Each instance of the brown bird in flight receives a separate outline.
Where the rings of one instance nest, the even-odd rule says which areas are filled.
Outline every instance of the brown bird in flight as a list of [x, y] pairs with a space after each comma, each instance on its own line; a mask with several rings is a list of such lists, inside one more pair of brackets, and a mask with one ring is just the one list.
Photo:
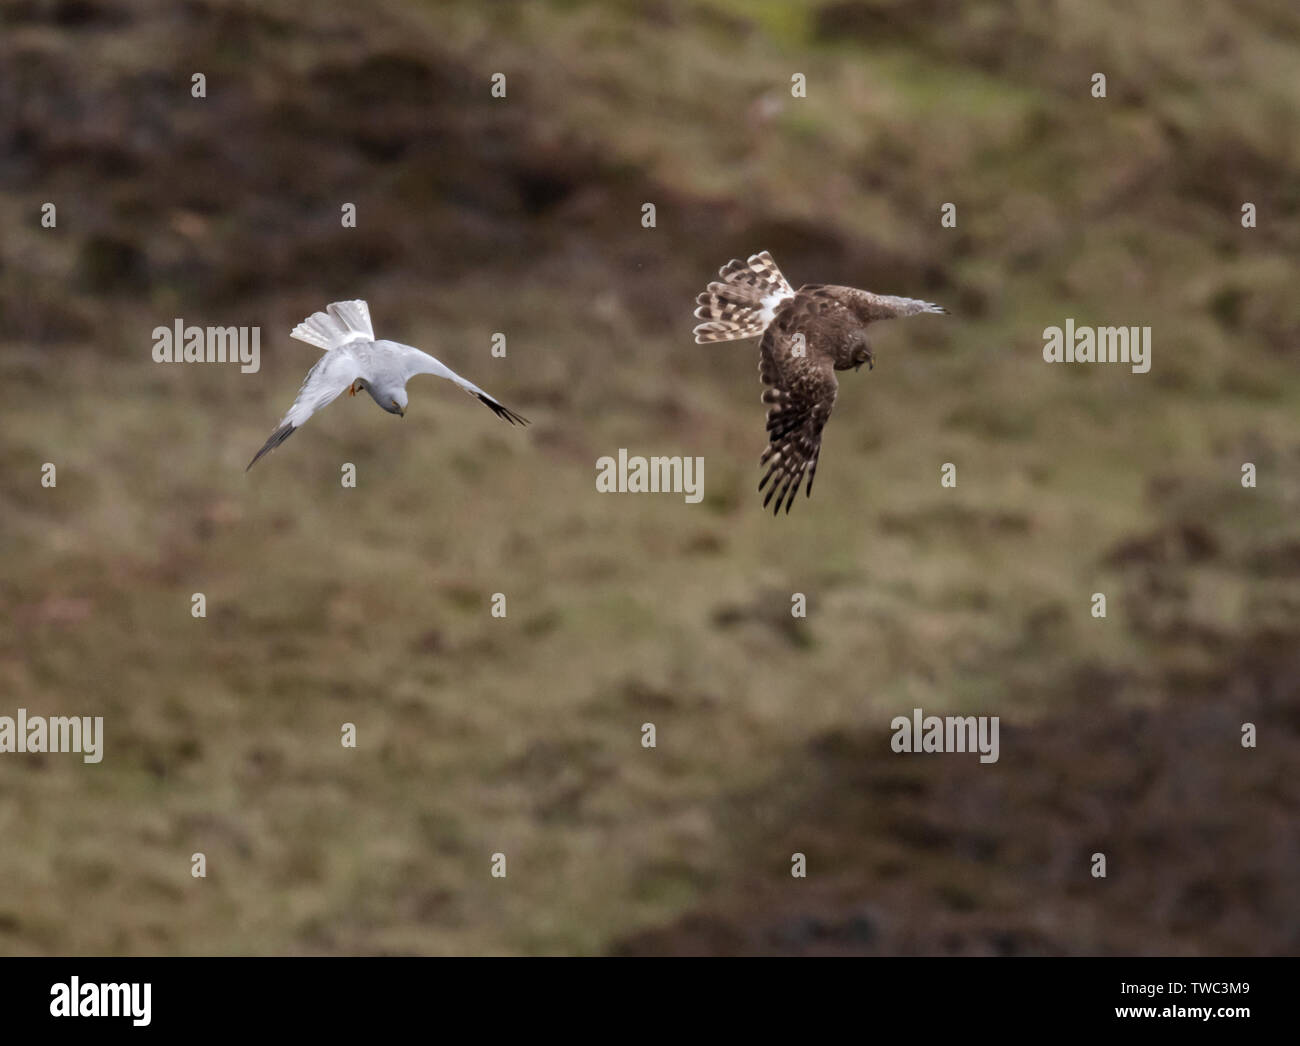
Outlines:
[[736, 340], [761, 335], [759, 373], [765, 388], [761, 399], [768, 404], [767, 427], [769, 444], [759, 462], [768, 468], [758, 487], [766, 492], [764, 508], [775, 498], [774, 514], [784, 505], [788, 513], [805, 475], [810, 498], [824, 428], [835, 402], [838, 385], [834, 372], [867, 365], [872, 369], [874, 357], [865, 330], [873, 321], [947, 310], [925, 301], [877, 294], [845, 286], [806, 284], [795, 292], [765, 250], [743, 261], [733, 260], [719, 270], [719, 278], [697, 297], [696, 317], [705, 321], [693, 328], [697, 344]]

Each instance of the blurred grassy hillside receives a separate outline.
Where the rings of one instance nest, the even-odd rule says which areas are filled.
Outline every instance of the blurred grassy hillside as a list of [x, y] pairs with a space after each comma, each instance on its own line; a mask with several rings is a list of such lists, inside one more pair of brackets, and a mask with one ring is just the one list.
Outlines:
[[[1300, 242], [1300, 12], [1285, 0], [1222, 4], [662, 1], [656, 3], [16, 0], [0, 9], [0, 367], [6, 393], [0, 494], [0, 713], [104, 715], [106, 757], [0, 755], [0, 953], [1068, 952], [1274, 953], [1299, 949], [1300, 440], [1295, 261]], [[695, 346], [693, 299], [722, 263], [767, 248], [792, 282], [844, 283], [941, 302], [952, 314], [897, 323], [875, 335], [876, 369], [844, 375], [812, 498], [773, 520], [755, 491], [764, 436], [754, 342]], [[379, 335], [421, 345], [534, 421], [520, 433], [434, 378], [414, 380], [405, 421], [344, 397], [245, 475], [316, 355], [287, 331], [327, 301], [367, 298]], [[889, 719], [912, 710], [1002, 716], [1001, 762], [892, 754]], [[1079, 324], [1152, 326], [1153, 368], [1047, 366], [1041, 331], [1070, 317]], [[262, 370], [154, 364], [151, 330], [174, 323], [262, 326]], [[618, 452], [703, 456], [706, 498], [598, 495], [594, 462]], [[809, 878], [790, 879], [792, 852], [808, 855]], [[1108, 854], [1108, 879], [1088, 875], [1095, 851]], [[808, 595], [808, 619], [789, 616], [793, 592]], [[1240, 747], [1244, 721], [1258, 725], [1259, 748]], [[942, 463], [958, 465], [957, 488], [939, 487]], [[207, 854], [208, 878], [190, 878], [193, 852]], [[489, 876], [492, 853], [507, 854], [508, 878]], [[359, 748], [340, 746], [342, 723], [357, 724]]]

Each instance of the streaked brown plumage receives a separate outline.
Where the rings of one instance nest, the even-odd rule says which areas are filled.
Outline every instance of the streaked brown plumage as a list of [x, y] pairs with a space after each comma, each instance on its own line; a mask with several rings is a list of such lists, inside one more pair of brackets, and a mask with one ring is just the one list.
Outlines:
[[765, 388], [762, 398], [769, 406], [767, 419], [768, 445], [759, 461], [766, 469], [758, 488], [766, 491], [764, 507], [775, 500], [774, 512], [790, 508], [803, 482], [810, 497], [821, 445], [822, 432], [836, 400], [838, 385], [834, 372], [873, 364], [873, 354], [866, 336], [866, 326], [877, 320], [946, 310], [921, 300], [879, 295], [846, 286], [808, 284], [794, 292], [766, 251], [742, 261], [733, 260], [720, 270], [721, 281], [714, 281], [697, 299], [696, 317], [705, 320], [694, 329], [697, 343], [742, 339], [761, 334], [759, 373]]

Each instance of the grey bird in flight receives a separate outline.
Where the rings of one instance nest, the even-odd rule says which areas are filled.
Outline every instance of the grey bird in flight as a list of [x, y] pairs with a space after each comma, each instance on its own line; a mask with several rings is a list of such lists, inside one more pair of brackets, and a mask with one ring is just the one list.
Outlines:
[[821, 447], [822, 432], [836, 400], [838, 385], [834, 372], [873, 366], [874, 355], [866, 336], [866, 327], [874, 321], [925, 313], [945, 313], [943, 308], [920, 300], [875, 294], [846, 286], [807, 284], [794, 291], [766, 250], [743, 261], [732, 259], [698, 297], [695, 316], [704, 321], [694, 328], [696, 343], [730, 341], [761, 335], [759, 373], [765, 388], [761, 399], [769, 405], [767, 420], [768, 445], [759, 462], [768, 469], [759, 483], [760, 492], [767, 488], [764, 507], [775, 499], [774, 514], [784, 506], [788, 512], [806, 475], [809, 498]]
[[278, 427], [246, 467], [246, 471], [263, 456], [280, 445], [314, 414], [347, 390], [351, 396], [364, 389], [384, 411], [404, 417], [408, 403], [406, 384], [415, 374], [432, 374], [452, 381], [510, 423], [528, 424], [526, 420], [425, 352], [404, 344], [375, 338], [366, 301], [356, 300], [332, 303], [322, 312], [316, 312], [293, 329], [291, 336], [325, 351], [308, 373], [295, 400]]

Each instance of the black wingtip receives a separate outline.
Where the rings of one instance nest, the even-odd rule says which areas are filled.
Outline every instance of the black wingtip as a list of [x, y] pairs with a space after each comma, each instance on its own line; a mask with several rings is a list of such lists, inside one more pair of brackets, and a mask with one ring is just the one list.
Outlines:
[[249, 471], [254, 464], [263, 456], [283, 443], [297, 429], [293, 425], [287, 424], [273, 432], [266, 442], [246, 467], [245, 472]]
[[528, 425], [530, 421], [484, 394], [478, 394], [477, 398], [492, 410], [497, 416], [513, 424]]

